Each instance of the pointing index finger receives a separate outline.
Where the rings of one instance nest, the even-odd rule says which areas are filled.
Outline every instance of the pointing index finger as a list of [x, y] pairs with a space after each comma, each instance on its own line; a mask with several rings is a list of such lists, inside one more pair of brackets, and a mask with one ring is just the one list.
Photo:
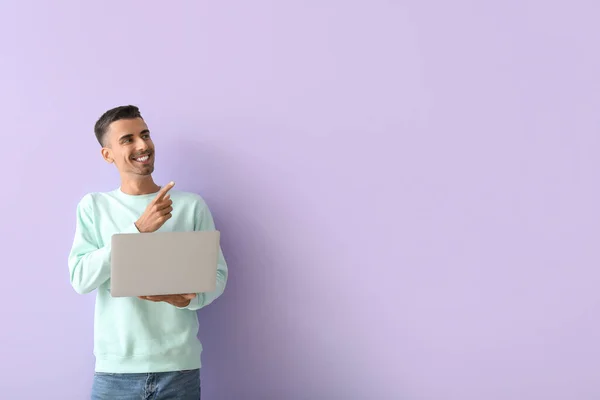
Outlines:
[[175, 184], [173, 181], [171, 181], [161, 189], [156, 197], [155, 201], [157, 202], [162, 200], [166, 194]]

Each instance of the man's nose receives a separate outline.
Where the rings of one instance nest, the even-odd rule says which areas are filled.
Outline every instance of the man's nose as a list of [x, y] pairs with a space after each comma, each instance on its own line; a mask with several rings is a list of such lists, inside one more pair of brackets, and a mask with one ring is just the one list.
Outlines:
[[138, 139], [135, 144], [136, 146], [136, 151], [139, 152], [147, 151], [149, 148], [148, 143], [142, 139]]

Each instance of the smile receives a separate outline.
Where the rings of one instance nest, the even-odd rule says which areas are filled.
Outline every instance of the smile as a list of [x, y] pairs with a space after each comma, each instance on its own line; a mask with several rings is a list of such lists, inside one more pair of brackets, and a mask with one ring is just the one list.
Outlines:
[[142, 163], [147, 163], [149, 160], [151, 155], [149, 154], [139, 157], [135, 158], [133, 158], [134, 161]]

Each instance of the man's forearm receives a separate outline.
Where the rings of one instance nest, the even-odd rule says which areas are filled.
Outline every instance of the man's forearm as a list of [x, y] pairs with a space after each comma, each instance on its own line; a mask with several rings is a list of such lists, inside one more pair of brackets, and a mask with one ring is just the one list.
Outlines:
[[[110, 243], [99, 249], [91, 239], [89, 233], [82, 228], [79, 228], [74, 240], [73, 246], [70, 253], [68, 261], [70, 274], [70, 281], [72, 286], [77, 293], [82, 294], [90, 293], [104, 283], [110, 278], [110, 270], [111, 250]], [[139, 232], [133, 223], [122, 232], [127, 233], [134, 233]]]
[[69, 259], [70, 277], [71, 284], [75, 291], [80, 294], [86, 294], [96, 289], [110, 278], [110, 247], [108, 246], [83, 254], [75, 254]]
[[193, 298], [187, 306], [180, 308], [190, 309], [188, 310], [196, 311], [210, 304], [219, 297], [223, 294], [226, 286], [228, 272], [226, 268], [220, 267], [217, 272], [216, 286], [215, 290], [211, 292], [201, 293], [196, 293], [196, 297]]

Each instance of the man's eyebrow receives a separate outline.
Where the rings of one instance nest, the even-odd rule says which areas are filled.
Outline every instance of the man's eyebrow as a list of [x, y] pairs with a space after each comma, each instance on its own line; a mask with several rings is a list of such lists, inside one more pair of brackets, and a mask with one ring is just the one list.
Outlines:
[[[125, 134], [119, 138], [119, 141], [123, 141], [124, 139], [128, 139], [134, 136], [133, 135], [132, 133], [128, 133], [126, 134]], [[150, 133], [148, 129], [145, 129], [141, 131], [140, 134], [145, 134]]]
[[122, 140], [128, 139], [134, 136], [132, 135], [134, 134], [129, 133], [124, 135], [119, 138], [119, 141], [124, 141]]

